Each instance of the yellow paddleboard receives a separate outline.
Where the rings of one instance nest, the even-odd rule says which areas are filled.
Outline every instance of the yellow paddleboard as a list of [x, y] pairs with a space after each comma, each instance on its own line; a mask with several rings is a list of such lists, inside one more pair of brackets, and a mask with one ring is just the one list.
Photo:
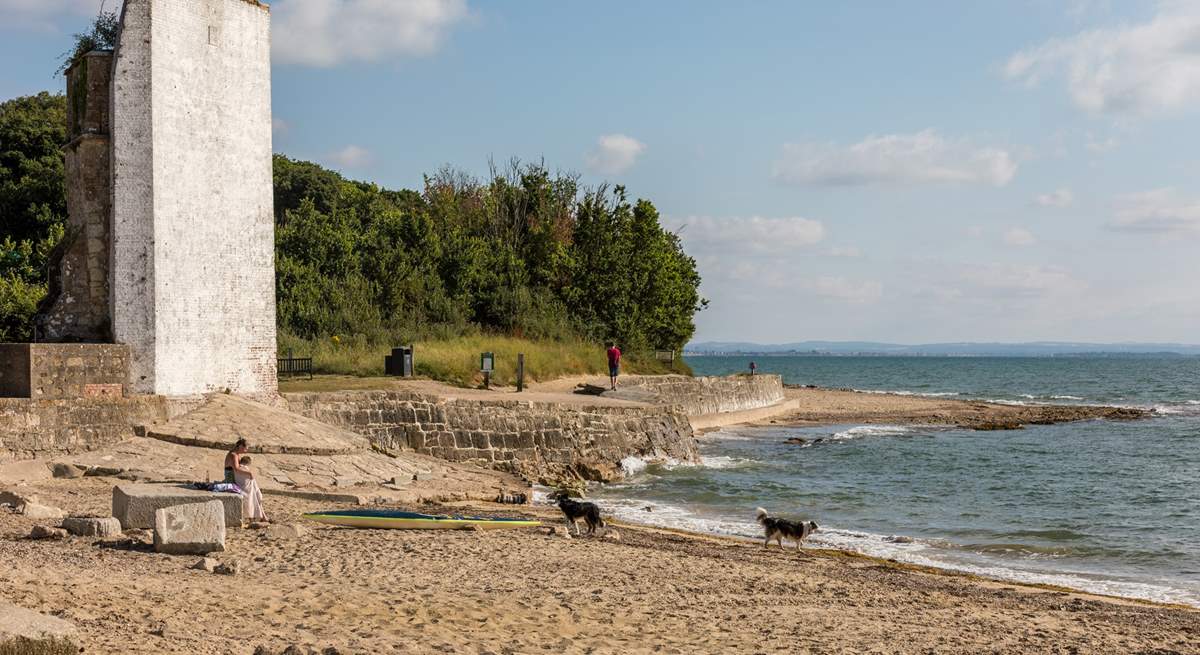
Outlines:
[[469, 517], [453, 515], [434, 515], [388, 510], [336, 510], [303, 514], [302, 518], [318, 522], [349, 527], [387, 529], [469, 529], [476, 527], [486, 530], [540, 526], [541, 522], [537, 520], [525, 519], [479, 517]]

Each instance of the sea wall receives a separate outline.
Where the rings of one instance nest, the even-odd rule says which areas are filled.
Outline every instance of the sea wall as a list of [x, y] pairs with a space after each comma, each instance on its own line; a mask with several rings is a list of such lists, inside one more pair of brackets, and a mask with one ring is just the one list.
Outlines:
[[135, 396], [124, 398], [86, 398], [43, 400], [12, 398], [0, 398], [0, 461], [62, 455], [97, 449], [116, 443], [134, 436], [133, 426], [167, 420], [169, 413], [169, 401], [161, 396]]
[[651, 392], [656, 396], [659, 404], [676, 406], [689, 416], [695, 416], [757, 409], [774, 405], [784, 400], [782, 378], [778, 375], [688, 377], [680, 375], [659, 376], [632, 376], [620, 379], [622, 388]]
[[632, 455], [650, 461], [698, 461], [696, 442], [686, 416], [675, 407], [651, 407], [562, 404], [513, 400], [464, 400], [400, 391], [348, 391], [339, 392], [283, 394], [290, 410], [320, 421], [347, 428], [366, 436], [381, 450], [409, 450], [449, 460], [510, 472], [532, 480], [548, 483], [571, 478], [606, 481], [621, 478], [620, 461]]

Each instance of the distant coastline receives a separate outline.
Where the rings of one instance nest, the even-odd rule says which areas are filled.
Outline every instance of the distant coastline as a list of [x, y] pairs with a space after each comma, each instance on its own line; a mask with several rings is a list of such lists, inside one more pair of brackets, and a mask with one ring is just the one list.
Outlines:
[[687, 345], [682, 352], [686, 356], [848, 356], [961, 357], [1189, 357], [1200, 356], [1200, 345], [1169, 343], [1093, 343], [1059, 342], [995, 343], [973, 342], [916, 344], [912, 345], [874, 342], [843, 342], [809, 341], [783, 344], [763, 344], [740, 342], [698, 342]]

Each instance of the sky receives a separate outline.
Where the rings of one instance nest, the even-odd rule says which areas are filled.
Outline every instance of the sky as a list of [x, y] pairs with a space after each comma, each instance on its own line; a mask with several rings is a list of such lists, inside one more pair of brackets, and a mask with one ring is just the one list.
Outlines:
[[[824, 3], [663, 0], [652, 2], [561, 3], [464, 0], [279, 0], [272, 4], [274, 150], [389, 187], [421, 188], [422, 176], [448, 164], [482, 176], [490, 159], [542, 161], [551, 169], [577, 172], [588, 185], [610, 182], [652, 201], [697, 261], [709, 307], [697, 315], [696, 341], [878, 340], [895, 342], [984, 341], [1200, 342], [1200, 36], [1200, 2], [1026, 0]], [[0, 99], [64, 87], [54, 75], [57, 57], [105, 0], [0, 0]]]

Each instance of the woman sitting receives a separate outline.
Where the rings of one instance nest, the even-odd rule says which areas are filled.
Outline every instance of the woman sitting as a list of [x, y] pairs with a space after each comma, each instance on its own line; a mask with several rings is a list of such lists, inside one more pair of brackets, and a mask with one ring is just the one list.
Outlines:
[[225, 481], [237, 484], [242, 491], [244, 511], [245, 516], [252, 521], [268, 521], [263, 509], [262, 494], [251, 470], [245, 465], [249, 463], [249, 457], [243, 457], [248, 450], [248, 446], [245, 438], [239, 438], [232, 449], [226, 454], [224, 471]]

